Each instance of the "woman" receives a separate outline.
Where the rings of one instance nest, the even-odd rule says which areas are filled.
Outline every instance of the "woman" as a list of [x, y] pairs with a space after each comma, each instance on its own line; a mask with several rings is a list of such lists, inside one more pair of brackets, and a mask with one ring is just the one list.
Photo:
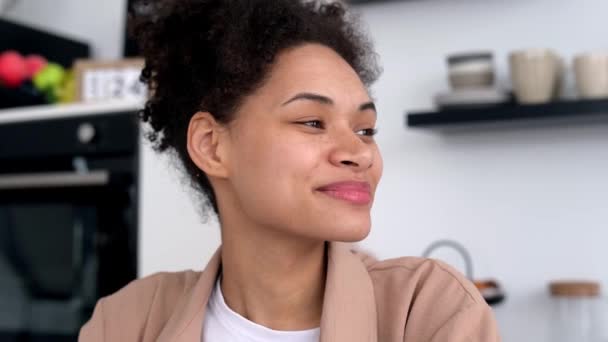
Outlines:
[[371, 205], [382, 171], [382, 160], [374, 139], [377, 112], [366, 87], [378, 76], [372, 50], [340, 3], [323, 4], [290, 0], [175, 0], [160, 2], [147, 20], [142, 20], [134, 27], [147, 63], [142, 76], [153, 92], [141, 116], [153, 129], [150, 137], [159, 151], [173, 151], [196, 186], [206, 198], [221, 224], [222, 245], [203, 272], [160, 273], [134, 282], [112, 295], [100, 300], [90, 321], [81, 330], [80, 341], [390, 341], [498, 341], [493, 314], [473, 286], [458, 273], [438, 262], [411, 257], [380, 261], [351, 252], [346, 243], [362, 240], [369, 234]]

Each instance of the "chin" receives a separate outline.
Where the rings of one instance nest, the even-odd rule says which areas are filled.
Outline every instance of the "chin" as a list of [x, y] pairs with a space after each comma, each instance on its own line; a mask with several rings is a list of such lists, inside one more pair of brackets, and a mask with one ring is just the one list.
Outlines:
[[329, 241], [348, 242], [358, 242], [364, 239], [369, 235], [370, 231], [370, 224], [368, 223], [364, 224], [360, 222], [358, 224], [354, 224], [348, 225], [346, 224], [339, 227], [331, 227], [331, 237], [325, 239]]

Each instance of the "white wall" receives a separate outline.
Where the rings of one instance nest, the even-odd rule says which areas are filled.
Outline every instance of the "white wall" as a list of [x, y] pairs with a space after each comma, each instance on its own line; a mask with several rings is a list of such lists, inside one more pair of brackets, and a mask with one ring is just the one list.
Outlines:
[[142, 276], [161, 271], [177, 271], [185, 269], [202, 269], [219, 245], [220, 237], [220, 231], [217, 222], [213, 220], [203, 224], [197, 208], [197, 201], [193, 198], [188, 186], [181, 182], [182, 176], [173, 166], [173, 161], [165, 156], [160, 156], [153, 152], [149, 144], [144, 142], [141, 155], [142, 159], [141, 170], [142, 171], [140, 201], [140, 228], [139, 272]]
[[91, 44], [93, 57], [101, 59], [115, 59], [122, 56], [125, 14], [126, 16], [126, 0], [108, 0], [104, 1], [90, 0], [18, 0], [16, 6], [9, 12], [0, 16], [61, 35], [86, 42]]

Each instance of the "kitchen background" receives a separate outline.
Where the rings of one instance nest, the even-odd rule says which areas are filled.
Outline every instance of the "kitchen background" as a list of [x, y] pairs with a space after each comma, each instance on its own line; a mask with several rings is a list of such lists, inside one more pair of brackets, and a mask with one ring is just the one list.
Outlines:
[[[556, 50], [570, 64], [572, 56], [584, 51], [606, 50], [608, 41], [608, 2], [601, 0], [422, 0], [418, 1], [392, 1], [358, 5], [379, 54], [384, 73], [373, 89], [380, 115], [378, 140], [385, 162], [385, 169], [374, 207], [372, 233], [361, 245], [382, 258], [420, 254], [433, 241], [444, 238], [454, 239], [466, 246], [473, 258], [476, 278], [494, 278], [501, 282], [508, 299], [495, 309], [504, 341], [549, 341], [551, 308], [547, 285], [550, 280], [568, 278], [607, 281], [608, 239], [608, 123], [562, 125], [550, 120], [528, 127], [473, 128], [461, 131], [443, 133], [422, 129], [406, 129], [403, 116], [407, 110], [433, 108], [432, 96], [448, 88], [445, 56], [455, 52], [477, 50], [492, 50], [496, 60], [498, 83], [508, 87], [507, 53], [520, 48], [547, 47]], [[154, 155], [148, 146], [143, 146], [141, 166], [139, 276], [145, 276], [158, 271], [202, 268], [219, 243], [218, 227], [215, 222], [201, 223], [191, 196], [165, 158]], [[22, 0], [3, 17], [90, 42], [95, 58], [113, 59], [122, 57], [125, 1], [62, 0], [48, 1]], [[463, 263], [455, 252], [441, 251], [433, 255], [463, 269]], [[565, 94], [573, 94], [573, 79], [568, 76]]]

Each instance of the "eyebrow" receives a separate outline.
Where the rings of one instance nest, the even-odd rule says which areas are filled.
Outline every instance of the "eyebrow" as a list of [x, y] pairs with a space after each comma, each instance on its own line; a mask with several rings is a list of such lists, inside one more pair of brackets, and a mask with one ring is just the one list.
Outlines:
[[[330, 98], [326, 96], [312, 93], [299, 93], [282, 104], [284, 106], [295, 101], [301, 100], [305, 100], [317, 102], [324, 105], [333, 105], [334, 101]], [[374, 103], [370, 101], [362, 104], [359, 107], [359, 111], [374, 110], [372, 111], [377, 112], [376, 107]]]

